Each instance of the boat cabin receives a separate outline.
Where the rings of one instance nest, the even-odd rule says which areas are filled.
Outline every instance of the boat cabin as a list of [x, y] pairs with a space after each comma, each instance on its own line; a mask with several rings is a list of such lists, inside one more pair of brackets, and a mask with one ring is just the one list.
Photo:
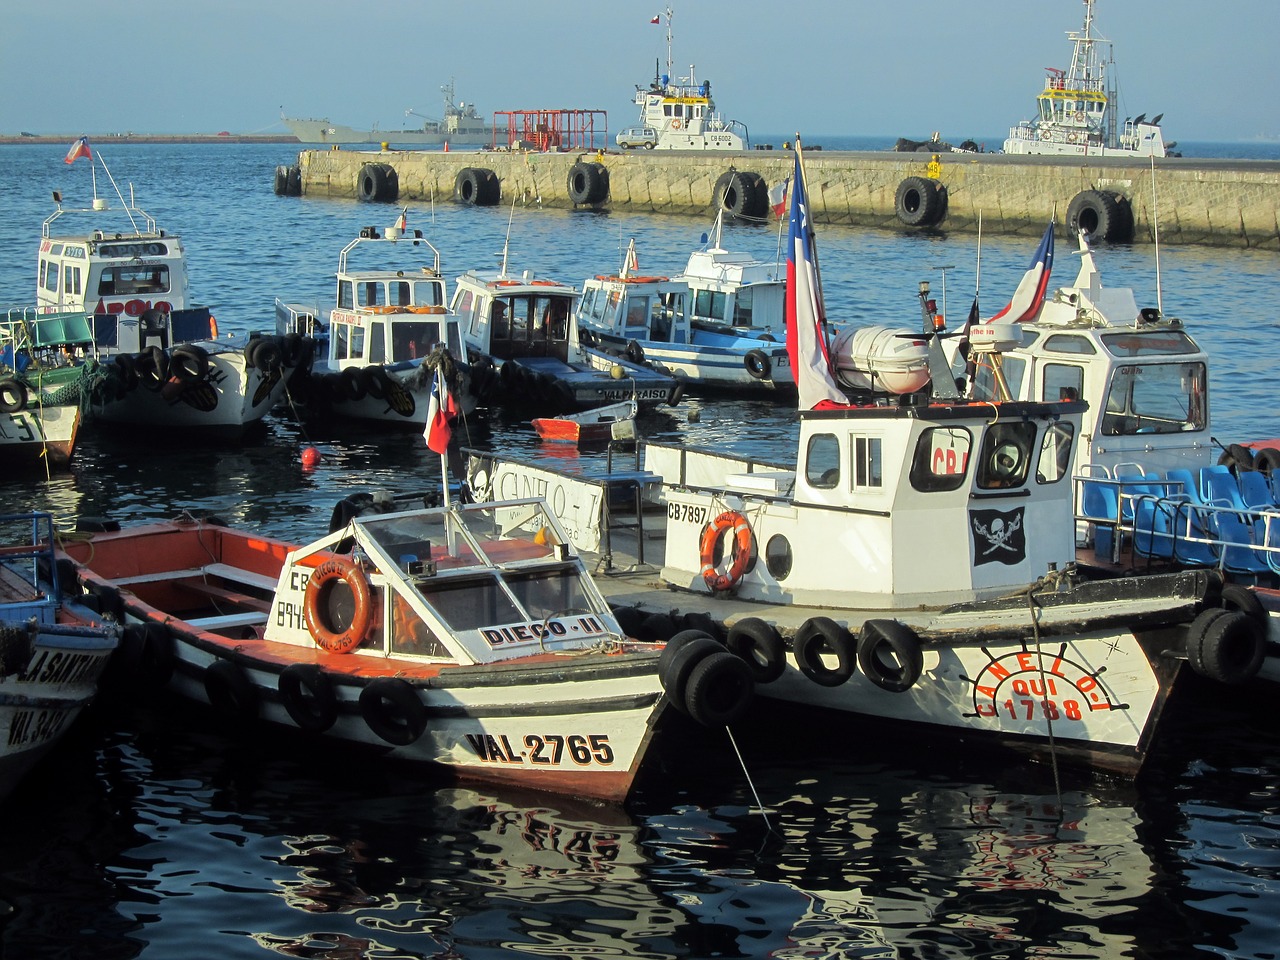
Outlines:
[[581, 327], [603, 336], [612, 343], [624, 345], [633, 340], [669, 343], [690, 343], [691, 339], [689, 316], [686, 307], [687, 287], [660, 276], [598, 275], [585, 281], [578, 307], [578, 320]]
[[577, 331], [573, 307], [578, 294], [574, 288], [553, 280], [536, 280], [530, 272], [516, 278], [500, 273], [470, 271], [458, 279], [452, 307], [463, 327], [463, 337], [469, 350], [501, 360], [535, 358], [552, 358], [568, 363], [577, 359]]
[[547, 652], [590, 649], [622, 635], [605, 601], [588, 575], [580, 558], [567, 546], [569, 540], [540, 499], [361, 515], [326, 537], [289, 555], [279, 580], [264, 638], [313, 649], [317, 642], [303, 614], [309, 582], [321, 577], [319, 612], [311, 618], [313, 628], [344, 635], [330, 604], [348, 604], [345, 623], [363, 621], [359, 644], [350, 652], [371, 657], [410, 657], [447, 663], [484, 664]]
[[[1089, 463], [1113, 471], [1117, 465], [1138, 463], [1153, 471], [1206, 466], [1215, 458], [1209, 412], [1207, 355], [1175, 318], [1166, 318], [1157, 308], [1139, 308], [1131, 288], [1104, 288], [1091, 251], [1082, 243], [1080, 272], [1072, 285], [1055, 289], [1033, 320], [1018, 325], [1022, 344], [1002, 352], [998, 363], [1013, 399], [1048, 402], [1078, 398], [1090, 404], [1082, 415], [1081, 438], [1072, 472]], [[999, 395], [993, 363], [979, 363], [973, 398], [994, 399]]]
[[785, 264], [780, 270], [777, 264], [756, 259], [745, 253], [729, 251], [720, 246], [719, 219], [713, 243], [705, 249], [692, 252], [684, 272], [670, 279], [687, 287], [690, 319], [694, 325], [706, 325], [713, 329], [731, 327], [740, 335], [760, 337], [766, 334], [785, 340]]
[[733, 554], [736, 566], [727, 574], [739, 598], [767, 602], [884, 610], [944, 605], [1000, 595], [1074, 560], [1070, 465], [1084, 403], [929, 404], [914, 395], [892, 402], [800, 412], [799, 461], [793, 472], [713, 454], [703, 464], [697, 451], [646, 444], [645, 468], [663, 476], [668, 511], [665, 579], [680, 588], [711, 592], [711, 573], [730, 563], [730, 547], [705, 533], [708, 524], [737, 526], [738, 517], [744, 519]]

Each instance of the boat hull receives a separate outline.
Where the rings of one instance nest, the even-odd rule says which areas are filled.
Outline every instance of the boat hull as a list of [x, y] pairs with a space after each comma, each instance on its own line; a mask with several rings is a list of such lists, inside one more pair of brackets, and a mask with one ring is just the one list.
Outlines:
[[28, 469], [42, 464], [52, 469], [65, 470], [70, 464], [81, 421], [80, 409], [75, 404], [36, 408], [0, 415], [0, 456], [9, 469]]
[[450, 133], [421, 130], [357, 130], [348, 126], [331, 123], [325, 120], [292, 119], [287, 117], [283, 122], [301, 143], [330, 144], [343, 144], [383, 143], [429, 146], [441, 146], [447, 142], [452, 146], [489, 146], [494, 138], [492, 129], [458, 131]]

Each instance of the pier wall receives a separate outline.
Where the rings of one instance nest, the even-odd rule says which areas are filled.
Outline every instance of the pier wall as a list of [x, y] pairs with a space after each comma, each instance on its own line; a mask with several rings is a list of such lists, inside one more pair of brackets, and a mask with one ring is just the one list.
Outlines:
[[[1269, 161], [1228, 161], [1169, 158], [1150, 163], [1114, 159], [1019, 157], [995, 154], [941, 153], [932, 167], [930, 154], [828, 152], [810, 149], [804, 155], [814, 221], [907, 230], [895, 206], [899, 185], [908, 177], [928, 178], [945, 188], [945, 213], [931, 229], [962, 232], [982, 231], [1039, 237], [1051, 214], [1065, 224], [1070, 203], [1083, 191], [1100, 190], [1125, 198], [1132, 211], [1134, 243], [1152, 243], [1158, 226], [1161, 242], [1280, 250], [1280, 163]], [[395, 170], [396, 201], [453, 200], [457, 176], [468, 167], [492, 170], [500, 182], [500, 202], [571, 207], [570, 172], [579, 161], [602, 163], [608, 175], [608, 194], [601, 208], [703, 216], [713, 209], [716, 180], [729, 171], [756, 173], [770, 186], [792, 175], [793, 159], [789, 150], [703, 153], [635, 151], [597, 155], [593, 153], [370, 151], [327, 149], [299, 153], [300, 193], [311, 196], [356, 197], [365, 164], [386, 164]]]

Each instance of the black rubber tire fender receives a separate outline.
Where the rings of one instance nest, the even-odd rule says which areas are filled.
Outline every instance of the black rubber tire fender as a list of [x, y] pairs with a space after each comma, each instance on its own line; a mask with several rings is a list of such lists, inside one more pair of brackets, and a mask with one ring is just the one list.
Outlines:
[[362, 166], [357, 177], [357, 196], [359, 200], [367, 202], [392, 202], [398, 198], [398, 177], [392, 165], [382, 163], [370, 163]]
[[332, 727], [338, 716], [337, 700], [332, 681], [320, 667], [314, 664], [293, 663], [285, 667], [278, 680], [278, 689], [282, 703], [290, 717], [300, 729], [310, 733], [323, 733]]
[[1235, 474], [1241, 471], [1247, 471], [1255, 469], [1255, 455], [1251, 449], [1242, 445], [1232, 443], [1219, 455], [1218, 464], [1226, 466]]
[[25, 384], [15, 378], [10, 377], [0, 380], [0, 413], [14, 413], [24, 408], [27, 402], [28, 394]]
[[454, 197], [456, 201], [467, 205], [482, 206], [496, 205], [500, 198], [500, 181], [493, 171], [483, 168], [468, 167], [461, 170], [455, 178], [455, 188]]
[[579, 161], [570, 169], [567, 180], [567, 187], [569, 198], [575, 205], [594, 205], [602, 203], [609, 197], [609, 183], [607, 170], [602, 163]]
[[360, 694], [359, 700], [362, 716], [372, 732], [381, 739], [396, 746], [407, 746], [417, 741], [426, 729], [426, 709], [413, 687], [403, 679], [390, 677], [380, 677], [371, 681]]
[[1111, 191], [1087, 190], [1079, 193], [1071, 200], [1067, 210], [1066, 225], [1069, 235], [1075, 237], [1083, 229], [1087, 241], [1091, 243], [1102, 241], [1110, 243], [1129, 242], [1133, 236], [1133, 223], [1131, 209], [1126, 199]]
[[763, 220], [767, 218], [768, 210], [768, 197], [763, 178], [753, 172], [731, 170], [719, 176], [713, 189], [713, 203], [716, 207], [732, 217], [753, 220]]
[[624, 351], [624, 357], [633, 364], [642, 365], [646, 364], [645, 354], [642, 345], [634, 339], [629, 341]]
[[204, 670], [203, 681], [205, 692], [211, 706], [222, 715], [237, 720], [252, 720], [257, 718], [261, 704], [260, 693], [245, 670], [233, 661], [218, 658]]
[[[857, 649], [855, 641], [849, 630], [828, 617], [816, 616], [805, 621], [796, 633], [793, 643], [793, 655], [800, 671], [813, 682], [825, 687], [834, 687], [842, 685], [852, 677], [857, 668]], [[823, 661], [823, 653], [834, 654], [838, 663], [833, 669]]]
[[744, 365], [746, 370], [751, 377], [758, 380], [765, 380], [770, 378], [772, 370], [771, 360], [761, 349], [753, 348], [744, 355]]
[[1254, 451], [1254, 469], [1264, 474], [1270, 478], [1276, 470], [1280, 468], [1280, 451], [1273, 447], [1264, 447]]
[[170, 368], [170, 361], [168, 353], [157, 345], [153, 344], [137, 354], [135, 363], [141, 384], [151, 391], [157, 391], [168, 381]]
[[613, 610], [613, 615], [624, 635], [633, 639], [638, 638], [645, 617], [644, 613], [634, 606], [622, 606]]
[[1253, 679], [1259, 671], [1265, 654], [1263, 629], [1256, 619], [1241, 611], [1212, 607], [1201, 612], [1187, 629], [1186, 650], [1188, 662], [1193, 671], [1202, 676], [1227, 685], [1238, 685]]
[[207, 377], [209, 369], [209, 354], [202, 346], [192, 343], [183, 343], [175, 346], [170, 353], [170, 373], [182, 382], [191, 383], [202, 381]]
[[705, 727], [719, 729], [732, 725], [744, 717], [753, 701], [754, 684], [750, 668], [744, 661], [725, 650], [719, 649], [704, 656], [695, 663], [688, 674], [683, 690], [684, 712], [696, 722]]
[[898, 186], [895, 196], [895, 213], [899, 221], [905, 225], [926, 227], [936, 225], [941, 219], [943, 207], [940, 185], [934, 180], [927, 178], [914, 176], [905, 178]]
[[361, 375], [361, 380], [368, 396], [376, 400], [386, 399], [391, 386], [391, 377], [383, 366], [376, 365], [364, 368]]
[[771, 683], [783, 675], [786, 666], [785, 645], [776, 627], [760, 618], [746, 617], [732, 624], [725, 645], [730, 652], [744, 661], [750, 669], [755, 683], [760, 684]]
[[709, 637], [703, 635], [689, 637], [682, 643], [670, 643], [659, 658], [658, 672], [660, 682], [672, 704], [681, 712], [686, 712], [685, 690], [689, 676], [695, 666], [704, 658], [718, 652], [723, 652], [724, 648]]
[[366, 387], [362, 375], [361, 367], [346, 367], [341, 370], [338, 375], [340, 379], [344, 397], [350, 401], [360, 401], [366, 396]]
[[273, 189], [274, 195], [281, 196], [287, 195], [288, 188], [289, 168], [287, 165], [277, 165], [274, 176]]
[[873, 619], [864, 622], [858, 644], [858, 664], [864, 675], [874, 684], [884, 690], [898, 693], [907, 691], [918, 681], [923, 671], [923, 650], [919, 639], [910, 628], [894, 620]]

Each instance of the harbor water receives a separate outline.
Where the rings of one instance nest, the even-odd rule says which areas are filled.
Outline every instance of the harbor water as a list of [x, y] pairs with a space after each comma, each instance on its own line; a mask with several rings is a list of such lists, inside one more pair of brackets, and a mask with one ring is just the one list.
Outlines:
[[[697, 739], [661, 739], [626, 809], [458, 784], [280, 735], [223, 728], [207, 712], [166, 700], [98, 703], [0, 810], [0, 957], [173, 958], [178, 956], [352, 958], [628, 957], [667, 958], [1280, 957], [1280, 739], [1273, 691], [1244, 690], [1228, 699], [1191, 685], [1171, 706], [1151, 761], [1137, 782], [1112, 782], [902, 737], [870, 740], [854, 724], [818, 719]], [[417, 433], [306, 426], [275, 416], [244, 444], [213, 447], [185, 437], [84, 433], [69, 473], [15, 478], [0, 469], [3, 511], [50, 510], [68, 531], [78, 515], [136, 521], [201, 511], [287, 539], [324, 533], [335, 502], [355, 491], [418, 489], [439, 481], [439, 464]], [[118, 145], [94, 142], [120, 188], [187, 247], [195, 299], [211, 305], [222, 333], [271, 330], [274, 298], [322, 303], [331, 298], [339, 250], [365, 226], [390, 226], [399, 207], [273, 195], [273, 170], [297, 156], [289, 145]], [[1267, 306], [1280, 266], [1276, 252], [1141, 246], [1100, 249], [1097, 258], [1105, 284], [1134, 287], [1139, 303], [1182, 318], [1210, 353], [1214, 433], [1222, 443], [1279, 435], [1273, 398], [1275, 311]], [[444, 198], [408, 206], [407, 221], [440, 248], [445, 276], [499, 264], [506, 243], [511, 267], [571, 281], [616, 269], [634, 237], [642, 273], [676, 273], [712, 220], [509, 207], [463, 208]], [[835, 322], [918, 325], [917, 283], [927, 279], [953, 326], [962, 323], [977, 292], [984, 315], [1003, 307], [1033, 256], [1034, 241], [828, 227], [817, 236], [827, 310]], [[38, 233], [57, 189], [67, 207], [89, 206], [89, 163], [63, 164], [64, 148], [0, 145], [0, 303], [32, 302]], [[783, 460], [794, 459], [794, 412], [770, 401], [693, 398], [641, 421], [645, 436]], [[541, 444], [520, 412], [499, 412], [458, 427], [463, 444], [573, 465], [579, 454]], [[776, 224], [727, 226], [724, 245], [772, 259], [781, 248]], [[1079, 263], [1060, 237], [1054, 278], [1070, 281]], [[300, 461], [306, 445], [323, 454], [314, 470]], [[868, 145], [813, 137], [830, 149]], [[98, 195], [114, 193], [99, 169]]]

